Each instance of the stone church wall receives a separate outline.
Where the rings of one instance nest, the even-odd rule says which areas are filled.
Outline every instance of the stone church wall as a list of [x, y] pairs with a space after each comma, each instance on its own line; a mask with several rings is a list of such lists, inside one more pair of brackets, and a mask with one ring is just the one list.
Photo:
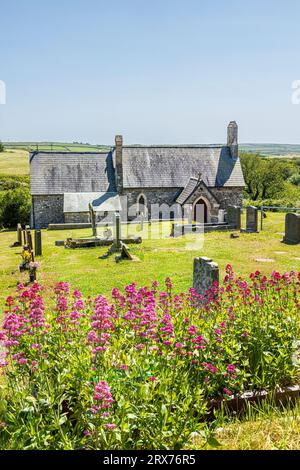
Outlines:
[[[157, 204], [160, 206], [164, 204], [168, 205], [170, 207], [174, 205], [175, 212], [179, 205], [174, 202], [176, 198], [180, 193], [182, 191], [177, 188], [137, 188], [135, 189], [124, 189], [122, 195], [123, 196], [127, 196], [127, 211], [131, 211], [129, 213], [128, 219], [131, 220], [135, 218], [134, 214], [137, 207], [131, 207], [137, 204], [139, 195], [145, 196], [148, 215], [150, 217], [152, 204]], [[166, 213], [162, 218], [168, 218]], [[176, 218], [176, 214], [174, 214], [174, 218]], [[152, 218], [157, 218], [154, 216], [152, 215]]]
[[64, 223], [63, 202], [63, 195], [33, 195], [32, 198], [32, 211], [31, 215], [32, 223], [33, 227], [38, 229], [43, 228], [47, 228], [49, 223]]
[[217, 188], [209, 188], [211, 192], [218, 200], [220, 204], [220, 209], [224, 209], [226, 210], [228, 206], [232, 206], [235, 205], [239, 207], [242, 207], [243, 203], [243, 188], [237, 187], [223, 187]]

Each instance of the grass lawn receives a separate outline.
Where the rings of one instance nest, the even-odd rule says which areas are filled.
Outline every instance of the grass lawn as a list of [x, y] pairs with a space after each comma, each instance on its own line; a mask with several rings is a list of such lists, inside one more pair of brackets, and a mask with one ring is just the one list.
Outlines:
[[15, 175], [29, 175], [29, 156], [28, 152], [24, 150], [11, 149], [0, 153], [0, 174]]
[[273, 405], [264, 405], [260, 408], [250, 408], [246, 416], [242, 419], [233, 419], [224, 423], [217, 420], [215, 424], [216, 428], [213, 434], [213, 438], [208, 445], [203, 438], [195, 437], [188, 449], [207, 450], [299, 450], [300, 446], [300, 404], [298, 403], [295, 407], [277, 408]]
[[[198, 256], [207, 256], [219, 263], [222, 278], [226, 264], [231, 263], [238, 274], [245, 275], [258, 269], [268, 274], [276, 269], [282, 272], [290, 270], [300, 271], [300, 245], [292, 246], [281, 243], [284, 227], [284, 213], [269, 213], [264, 222], [264, 231], [257, 234], [242, 234], [236, 239], [231, 239], [229, 232], [214, 232], [205, 235], [203, 247], [193, 247], [187, 250], [187, 243], [192, 241], [189, 235], [177, 239], [169, 238], [170, 223], [163, 223], [164, 239], [145, 239], [149, 225], [145, 223], [143, 232], [137, 232], [139, 225], [131, 226], [128, 231], [132, 234], [141, 234], [144, 238], [141, 245], [130, 245], [130, 251], [140, 259], [140, 261], [123, 261], [117, 264], [113, 255], [107, 259], [98, 258], [107, 252], [107, 247], [99, 247], [73, 250], [55, 246], [55, 240], [62, 240], [68, 237], [83, 237], [91, 234], [91, 229], [52, 231], [43, 230], [43, 255], [39, 260], [38, 280], [48, 287], [61, 280], [70, 282], [73, 286], [82, 290], [85, 295], [105, 294], [109, 295], [113, 287], [123, 288], [127, 284], [135, 282], [139, 285], [148, 285], [156, 278], [161, 284], [168, 275], [172, 278], [176, 291], [186, 290], [192, 285], [193, 267], [193, 257]], [[11, 248], [10, 246], [16, 239], [16, 232], [0, 232], [1, 263], [0, 274], [1, 300], [14, 290], [18, 282], [27, 280], [28, 275], [19, 273], [18, 266], [21, 261], [21, 248]], [[153, 223], [150, 229], [155, 233], [163, 227]], [[122, 226], [123, 237], [125, 234], [125, 226]]]

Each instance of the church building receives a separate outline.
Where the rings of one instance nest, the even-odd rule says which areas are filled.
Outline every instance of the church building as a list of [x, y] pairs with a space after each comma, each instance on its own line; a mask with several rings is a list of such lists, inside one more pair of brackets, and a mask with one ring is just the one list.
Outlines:
[[161, 206], [171, 208], [170, 218], [176, 218], [184, 206], [189, 206], [195, 220], [197, 215], [197, 206], [201, 205], [204, 215], [204, 222], [208, 223], [217, 222], [220, 211], [225, 211], [229, 205], [242, 206], [243, 190], [245, 185], [238, 153], [238, 126], [234, 120], [227, 127], [227, 145], [124, 145], [122, 135], [115, 136], [115, 145], [107, 152], [79, 152], [81, 153], [37, 151], [30, 154], [30, 178], [32, 201], [31, 225], [36, 228], [44, 228], [53, 223], [84, 223], [90, 221], [90, 204], [96, 213], [98, 221], [116, 211], [120, 211], [123, 218], [133, 219], [142, 212], [148, 217], [157, 218], [165, 218], [164, 211], [158, 210], [157, 217], [151, 216], [151, 208]]

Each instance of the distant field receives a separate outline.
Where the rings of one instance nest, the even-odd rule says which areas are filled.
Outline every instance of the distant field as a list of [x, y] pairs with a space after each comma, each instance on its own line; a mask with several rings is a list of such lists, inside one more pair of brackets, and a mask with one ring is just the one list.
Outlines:
[[241, 151], [248, 152], [258, 153], [262, 155], [269, 156], [277, 157], [300, 158], [300, 144], [259, 144], [240, 144], [239, 148]]
[[93, 146], [89, 144], [71, 143], [53, 142], [55, 143], [47, 142], [3, 142], [5, 148], [10, 149], [16, 149], [25, 150], [29, 152], [38, 150], [43, 151], [61, 151], [72, 152], [91, 151], [89, 152], [98, 151], [104, 151], [109, 149], [111, 147], [100, 145]]
[[28, 152], [24, 150], [16, 150], [11, 149], [0, 153], [0, 174], [15, 175], [25, 175], [29, 174], [29, 163]]
[[[88, 151], [92, 152], [109, 150], [110, 146], [100, 145], [92, 145], [85, 143], [47, 142], [4, 142], [5, 147], [8, 149], [14, 149], [30, 151], [40, 150], [45, 151], [60, 151], [73, 152]], [[259, 153], [265, 156], [281, 157], [296, 158], [300, 158], [300, 144], [256, 144], [247, 143], [239, 145], [240, 151]]]

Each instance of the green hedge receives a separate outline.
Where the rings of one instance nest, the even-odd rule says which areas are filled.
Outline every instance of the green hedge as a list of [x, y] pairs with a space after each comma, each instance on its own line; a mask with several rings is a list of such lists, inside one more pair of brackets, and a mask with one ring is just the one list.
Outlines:
[[29, 190], [30, 184], [30, 179], [29, 175], [24, 176], [16, 175], [4, 175], [0, 174], [0, 191], [13, 190], [13, 189], [22, 188], [28, 188]]
[[30, 220], [31, 202], [30, 191], [29, 187], [16, 187], [18, 188], [5, 190], [0, 192], [0, 226], [3, 228], [13, 228], [17, 226], [17, 223], [27, 224]]
[[243, 205], [244, 207], [253, 206], [259, 208], [261, 208], [261, 206], [272, 206], [283, 207], [300, 208], [300, 201], [291, 200], [287, 198], [283, 198], [281, 199], [269, 199], [253, 201], [251, 200], [247, 200], [247, 199], [243, 201]]

